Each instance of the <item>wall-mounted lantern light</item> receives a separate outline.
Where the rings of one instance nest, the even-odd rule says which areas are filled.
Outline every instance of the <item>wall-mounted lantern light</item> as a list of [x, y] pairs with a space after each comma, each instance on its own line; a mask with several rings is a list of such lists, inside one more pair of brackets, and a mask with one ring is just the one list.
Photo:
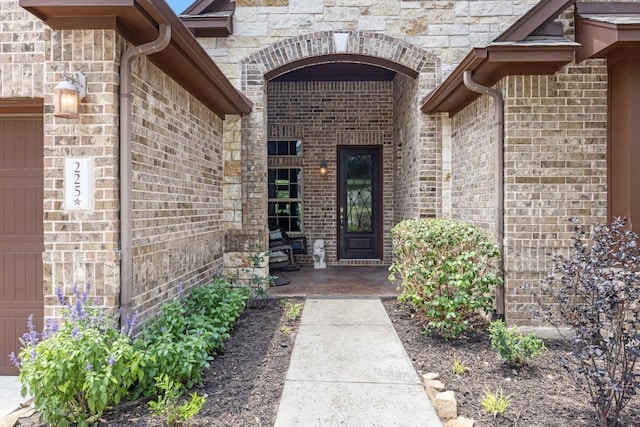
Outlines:
[[322, 160], [320, 166], [320, 174], [322, 175], [326, 175], [328, 170], [327, 167], [328, 167], [327, 162], [326, 160]]
[[87, 93], [86, 86], [87, 82], [85, 74], [79, 71], [72, 74], [63, 73], [64, 79], [54, 89], [54, 117], [69, 118], [73, 119], [78, 118], [79, 102], [85, 98]]

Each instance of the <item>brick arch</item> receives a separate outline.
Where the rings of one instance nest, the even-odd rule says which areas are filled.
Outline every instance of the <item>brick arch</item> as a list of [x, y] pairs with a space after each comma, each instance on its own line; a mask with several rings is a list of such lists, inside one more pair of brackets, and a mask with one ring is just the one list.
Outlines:
[[328, 61], [357, 62], [384, 67], [416, 78], [423, 70], [439, 62], [434, 55], [405, 41], [377, 33], [357, 31], [348, 31], [348, 42], [346, 50], [338, 53], [334, 43], [333, 32], [321, 32], [306, 34], [280, 41], [246, 58], [242, 63], [249, 68], [253, 65], [260, 69], [267, 80], [299, 67], [328, 62]]
[[408, 103], [415, 106], [405, 105], [402, 120], [412, 120], [411, 144], [414, 149], [406, 158], [419, 158], [416, 169], [406, 173], [413, 181], [413, 187], [409, 190], [412, 196], [423, 190], [423, 182], [433, 182], [433, 191], [429, 190], [420, 202], [411, 204], [414, 215], [433, 216], [438, 213], [439, 206], [437, 202], [440, 192], [437, 182], [440, 161], [438, 157], [437, 139], [439, 121], [435, 118], [421, 114], [419, 110], [419, 101], [430, 91], [436, 87], [440, 79], [441, 61], [438, 56], [403, 40], [372, 32], [350, 31], [346, 51], [336, 53], [333, 32], [328, 31], [302, 35], [279, 41], [241, 60], [241, 90], [253, 104], [251, 113], [242, 117], [240, 126], [241, 146], [242, 223], [236, 225], [235, 235], [247, 242], [240, 251], [250, 252], [253, 247], [267, 247], [267, 144], [268, 134], [267, 111], [267, 82], [272, 78], [301, 66], [313, 65], [336, 60], [361, 62], [394, 70], [399, 73], [397, 83], [402, 87], [401, 92], [408, 94]]

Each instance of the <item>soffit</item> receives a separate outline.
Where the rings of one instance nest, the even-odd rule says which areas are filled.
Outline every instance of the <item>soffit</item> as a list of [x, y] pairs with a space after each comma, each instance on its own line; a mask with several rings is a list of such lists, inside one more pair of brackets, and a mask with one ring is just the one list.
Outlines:
[[277, 76], [270, 81], [292, 82], [315, 81], [392, 81], [396, 74], [396, 72], [383, 67], [360, 63], [342, 62], [333, 62], [307, 66]]
[[163, 71], [220, 117], [230, 114], [248, 114], [251, 110], [252, 103], [236, 89], [211, 59], [194, 37], [164, 1], [142, 0], [60, 0], [53, 2], [49, 0], [20, 0], [20, 5], [56, 30], [73, 29], [103, 29], [116, 31], [135, 46], [154, 40], [158, 37], [159, 24], [168, 24], [171, 28], [171, 41], [167, 48], [159, 52], [149, 55], [149, 59]]
[[577, 43], [565, 41], [539, 41], [533, 42], [495, 43], [483, 48], [474, 48], [439, 87], [422, 100], [422, 111], [428, 114], [438, 112], [448, 112], [451, 117], [481, 95], [465, 87], [463, 80], [463, 75], [466, 70], [471, 70], [474, 81], [484, 86], [491, 87], [503, 78], [509, 75], [542, 75], [553, 74], [565, 65], [573, 60]]
[[330, 81], [349, 80], [372, 81], [382, 81], [393, 80], [397, 71], [414, 78], [418, 76], [417, 72], [405, 66], [383, 58], [359, 54], [332, 54], [305, 58], [291, 62], [265, 74], [265, 79], [269, 81]]

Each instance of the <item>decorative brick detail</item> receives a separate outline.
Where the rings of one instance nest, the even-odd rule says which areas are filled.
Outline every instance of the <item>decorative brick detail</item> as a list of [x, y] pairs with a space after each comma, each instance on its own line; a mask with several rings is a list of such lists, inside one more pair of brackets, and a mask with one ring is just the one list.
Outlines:
[[[350, 31], [346, 53], [370, 55], [402, 65], [418, 73], [429, 63], [434, 61], [432, 56], [402, 40], [378, 33], [357, 31]], [[333, 32], [319, 32], [306, 34], [288, 39], [260, 51], [246, 58], [242, 62], [250, 64], [256, 63], [265, 64], [269, 70], [274, 70], [283, 66], [294, 60], [323, 55], [335, 54], [336, 52], [333, 40]]]

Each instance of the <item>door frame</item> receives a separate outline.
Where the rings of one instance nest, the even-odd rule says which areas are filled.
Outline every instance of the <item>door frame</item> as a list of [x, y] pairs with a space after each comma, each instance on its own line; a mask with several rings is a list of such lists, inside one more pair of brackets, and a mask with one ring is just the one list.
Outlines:
[[[383, 209], [383, 147], [380, 145], [338, 145], [336, 148], [337, 166], [336, 187], [336, 225], [337, 245], [336, 256], [338, 261], [347, 260], [382, 260], [383, 254], [383, 218], [384, 214]], [[351, 151], [358, 151], [374, 153], [373, 176], [373, 198], [372, 205], [374, 214], [373, 223], [374, 244], [372, 250], [374, 255], [365, 258], [356, 256], [348, 256], [346, 250], [340, 210], [343, 200], [343, 190], [344, 166], [342, 158], [343, 153]]]

